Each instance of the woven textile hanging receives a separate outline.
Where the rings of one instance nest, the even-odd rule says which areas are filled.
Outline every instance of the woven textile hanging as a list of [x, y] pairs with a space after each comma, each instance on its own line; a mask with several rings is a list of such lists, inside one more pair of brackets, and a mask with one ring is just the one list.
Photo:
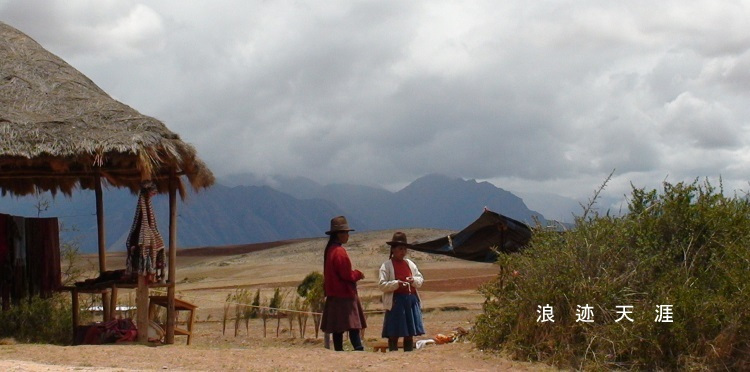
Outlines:
[[158, 230], [155, 217], [151, 203], [151, 197], [156, 194], [155, 188], [149, 183], [142, 187], [140, 192], [134, 220], [126, 242], [128, 251], [126, 263], [127, 274], [132, 276], [139, 275], [146, 276], [149, 282], [163, 281], [164, 277], [165, 259], [163, 240]]

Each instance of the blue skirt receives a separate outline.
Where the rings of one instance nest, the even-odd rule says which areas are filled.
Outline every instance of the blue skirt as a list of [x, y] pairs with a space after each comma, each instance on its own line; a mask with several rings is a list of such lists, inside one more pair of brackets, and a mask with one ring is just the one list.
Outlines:
[[385, 312], [382, 337], [386, 338], [395, 337], [416, 336], [425, 334], [419, 301], [417, 296], [413, 294], [394, 294], [392, 309]]

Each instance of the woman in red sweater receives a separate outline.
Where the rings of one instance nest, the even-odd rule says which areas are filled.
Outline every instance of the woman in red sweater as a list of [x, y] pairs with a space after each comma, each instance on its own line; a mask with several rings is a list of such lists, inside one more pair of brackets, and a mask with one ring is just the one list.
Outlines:
[[326, 298], [321, 324], [321, 330], [332, 334], [334, 350], [343, 352], [343, 333], [348, 332], [354, 351], [364, 351], [359, 331], [367, 327], [363, 310], [358, 295], [356, 282], [364, 278], [363, 272], [356, 270], [352, 270], [350, 260], [346, 250], [342, 245], [348, 243], [350, 229], [345, 217], [339, 216], [331, 219], [331, 229], [325, 233], [330, 237], [324, 253], [324, 287]]

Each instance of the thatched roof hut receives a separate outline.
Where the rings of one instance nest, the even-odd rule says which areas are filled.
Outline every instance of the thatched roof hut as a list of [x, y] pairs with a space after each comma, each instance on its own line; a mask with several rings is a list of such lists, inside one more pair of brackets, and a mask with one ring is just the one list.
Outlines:
[[[25, 195], [40, 190], [69, 194], [77, 185], [84, 189], [94, 189], [93, 174], [98, 173], [106, 183], [116, 187], [126, 187], [135, 192], [139, 191], [141, 180], [152, 179], [160, 192], [168, 191], [169, 172], [173, 171], [186, 177], [195, 189], [210, 186], [215, 181], [212, 173], [196, 155], [196, 150], [158, 120], [141, 114], [132, 108], [113, 99], [84, 75], [58, 57], [46, 50], [31, 38], [7, 24], [0, 22], [0, 189], [3, 194]], [[184, 187], [180, 181], [178, 188], [184, 197]]]
[[[169, 193], [169, 252], [167, 288], [167, 343], [174, 343], [176, 232], [176, 192], [186, 195], [182, 175], [197, 190], [214, 184], [214, 175], [197, 156], [194, 148], [183, 141], [160, 121], [141, 114], [130, 107], [113, 99], [81, 73], [18, 30], [0, 21], [0, 190], [2, 194], [25, 195], [41, 191], [60, 192], [70, 195], [75, 188], [92, 189], [96, 191], [99, 259], [99, 267], [102, 274], [106, 269], [106, 252], [102, 198], [102, 184], [128, 188], [135, 193], [140, 190], [144, 181], [152, 181], [159, 193]], [[142, 274], [138, 277], [138, 340], [147, 341], [149, 286]], [[103, 304], [111, 309], [117, 306], [117, 286], [111, 288], [112, 300], [108, 305], [109, 292], [103, 293]], [[77, 288], [72, 287], [74, 327], [77, 323]]]

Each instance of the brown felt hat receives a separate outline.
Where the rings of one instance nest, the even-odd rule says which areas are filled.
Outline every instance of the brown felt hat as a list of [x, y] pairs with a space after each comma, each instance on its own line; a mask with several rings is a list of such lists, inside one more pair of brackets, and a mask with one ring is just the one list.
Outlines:
[[412, 245], [407, 242], [407, 238], [405, 233], [401, 232], [395, 232], [393, 236], [391, 241], [387, 241], [386, 243], [392, 247], [403, 245], [408, 247], [412, 247]]
[[350, 228], [346, 219], [344, 216], [338, 216], [331, 219], [330, 226], [331, 224], [330, 230], [325, 232], [327, 235], [331, 235], [334, 233], [346, 231], [353, 231], [355, 230]]

